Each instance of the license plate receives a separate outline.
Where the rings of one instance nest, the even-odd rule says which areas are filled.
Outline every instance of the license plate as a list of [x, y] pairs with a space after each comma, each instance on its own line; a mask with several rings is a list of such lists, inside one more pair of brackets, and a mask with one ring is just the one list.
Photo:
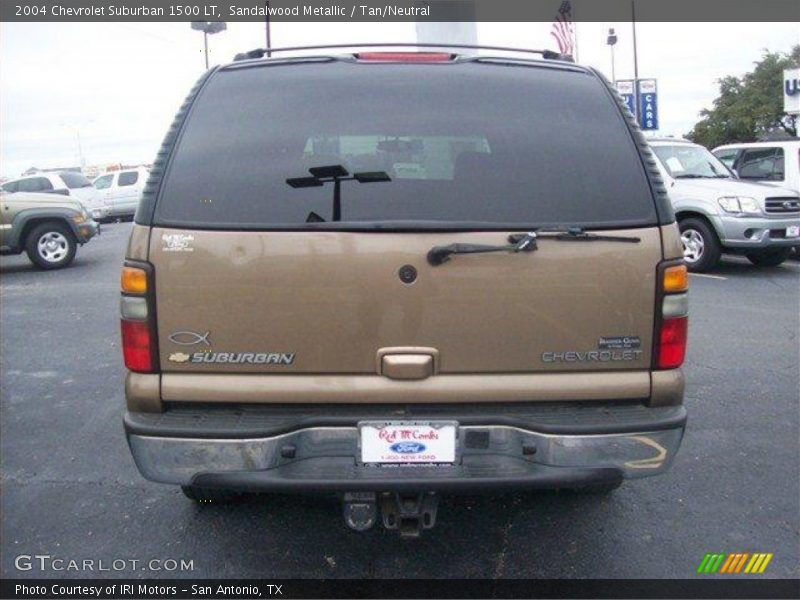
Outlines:
[[793, 238], [800, 237], [800, 226], [791, 226], [786, 228], [786, 237], [789, 238]]
[[455, 463], [456, 433], [457, 423], [450, 421], [387, 421], [383, 422], [359, 422], [361, 454], [362, 463], [412, 464], [417, 463]]

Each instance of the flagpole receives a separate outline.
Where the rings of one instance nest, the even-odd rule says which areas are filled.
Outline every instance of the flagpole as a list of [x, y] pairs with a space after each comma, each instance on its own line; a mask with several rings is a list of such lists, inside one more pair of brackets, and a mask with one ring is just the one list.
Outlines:
[[573, 4], [572, 19], [574, 26], [574, 46], [575, 54], [574, 59], [575, 63], [579, 63], [578, 46], [578, 23], [575, 17], [575, 6], [577, 5], [577, 1], [573, 0]]

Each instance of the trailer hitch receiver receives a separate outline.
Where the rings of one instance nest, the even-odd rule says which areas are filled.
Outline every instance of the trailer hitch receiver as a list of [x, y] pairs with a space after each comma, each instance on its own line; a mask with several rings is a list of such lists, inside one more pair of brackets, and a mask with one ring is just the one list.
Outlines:
[[422, 530], [432, 528], [435, 524], [438, 505], [438, 496], [435, 492], [403, 493], [385, 492], [381, 494], [380, 500], [383, 524], [386, 529], [397, 529], [403, 538], [415, 538], [420, 536]]

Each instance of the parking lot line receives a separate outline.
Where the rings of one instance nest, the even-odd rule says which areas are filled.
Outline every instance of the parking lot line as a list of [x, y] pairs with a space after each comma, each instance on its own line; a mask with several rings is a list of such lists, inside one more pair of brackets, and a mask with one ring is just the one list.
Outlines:
[[721, 280], [727, 280], [728, 278], [723, 276], [707, 274], [697, 273], [690, 273], [690, 276], [702, 277]]

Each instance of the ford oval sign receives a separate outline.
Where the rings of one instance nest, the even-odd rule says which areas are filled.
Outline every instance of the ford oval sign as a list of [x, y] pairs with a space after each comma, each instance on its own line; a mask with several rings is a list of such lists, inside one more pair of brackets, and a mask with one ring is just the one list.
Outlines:
[[393, 452], [401, 454], [417, 454], [425, 451], [427, 447], [423, 444], [418, 442], [409, 441], [407, 442], [398, 442], [391, 445], [389, 449]]

